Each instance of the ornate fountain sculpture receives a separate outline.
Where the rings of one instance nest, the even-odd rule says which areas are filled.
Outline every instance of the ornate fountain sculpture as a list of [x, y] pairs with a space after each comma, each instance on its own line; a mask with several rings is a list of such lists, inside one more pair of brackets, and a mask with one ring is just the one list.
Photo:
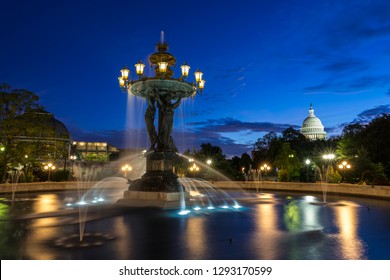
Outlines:
[[[172, 54], [168, 53], [168, 45], [164, 41], [162, 32], [161, 40], [156, 46], [157, 52], [149, 56], [150, 67], [154, 67], [155, 77], [148, 77], [144, 76], [143, 71], [145, 66], [140, 60], [135, 66], [138, 80], [131, 80], [129, 77], [130, 70], [125, 66], [121, 71], [122, 75], [118, 78], [120, 87], [127, 93], [146, 99], [148, 106], [145, 113], [145, 122], [151, 145], [146, 155], [146, 172], [141, 178], [131, 182], [120, 203], [129, 205], [142, 206], [175, 207], [180, 205], [180, 201], [189, 197], [180, 184], [176, 175], [173, 170], [173, 161], [176, 155], [176, 149], [172, 135], [174, 114], [174, 110], [178, 107], [183, 99], [190, 97], [194, 97], [197, 93], [201, 93], [204, 87], [205, 82], [202, 78], [203, 73], [198, 69], [195, 73], [195, 83], [186, 82], [189, 72], [190, 66], [185, 63], [181, 66], [182, 76], [178, 78], [173, 77], [174, 73], [171, 67], [176, 66], [176, 59]], [[155, 118], [158, 110], [158, 125], [156, 131]]]

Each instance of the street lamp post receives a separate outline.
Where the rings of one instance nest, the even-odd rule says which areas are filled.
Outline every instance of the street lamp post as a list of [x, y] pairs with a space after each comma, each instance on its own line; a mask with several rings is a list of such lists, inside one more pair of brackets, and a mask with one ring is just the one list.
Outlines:
[[209, 167], [208, 169], [207, 167], [207, 172], [206, 174], [207, 178], [211, 180], [212, 182], [213, 180], [213, 173], [210, 167], [212, 165], [212, 161], [211, 159], [207, 159], [206, 162], [206, 163]]
[[305, 161], [306, 167], [306, 178], [308, 183], [309, 181], [309, 165], [311, 164], [311, 160], [310, 159], [306, 159]]
[[70, 158], [72, 165], [72, 171], [71, 169], [73, 175], [74, 172], [74, 163], [76, 159], [77, 161], [77, 156], [75, 155], [71, 155]]
[[48, 171], [48, 178], [47, 182], [51, 182], [51, 177], [50, 179], [51, 173], [51, 171], [56, 169], [55, 165], [51, 164], [53, 163], [48, 163], [48, 164], [44, 166], [44, 169]]
[[267, 175], [267, 171], [268, 171], [272, 168], [267, 164], [266, 163], [264, 164], [260, 167], [261, 172], [260, 173], [264, 172], [265, 181], [266, 179], [267, 181], [266, 173]]
[[132, 167], [130, 165], [126, 164], [127, 165], [122, 166], [121, 170], [124, 171], [124, 176], [127, 180], [127, 173], [131, 171], [132, 171]]
[[196, 164], [195, 162], [193, 165], [189, 167], [189, 169], [191, 172], [195, 172], [200, 170], [200, 169]]
[[194, 173], [199, 171], [200, 170], [199, 166], [196, 165], [196, 163], [194, 163], [189, 167], [189, 170], [193, 176], [194, 174]]
[[342, 182], [345, 182], [346, 180], [346, 170], [348, 170], [352, 167], [351, 166], [347, 161], [344, 161], [338, 165], [338, 167], [343, 173]]

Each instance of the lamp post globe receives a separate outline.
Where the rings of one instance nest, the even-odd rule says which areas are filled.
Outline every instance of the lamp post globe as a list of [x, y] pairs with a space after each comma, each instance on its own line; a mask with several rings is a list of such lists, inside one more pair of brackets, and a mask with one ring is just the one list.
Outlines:
[[338, 167], [343, 174], [342, 179], [341, 181], [344, 182], [346, 181], [346, 171], [350, 169], [351, 169], [352, 166], [348, 162], [344, 160], [344, 161], [341, 162], [338, 166]]

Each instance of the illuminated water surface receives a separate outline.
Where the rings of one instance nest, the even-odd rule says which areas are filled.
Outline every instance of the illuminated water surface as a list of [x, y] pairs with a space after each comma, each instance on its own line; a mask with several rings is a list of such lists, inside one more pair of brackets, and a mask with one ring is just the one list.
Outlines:
[[360, 198], [328, 196], [329, 205], [321, 206], [313, 204], [323, 198], [310, 195], [275, 193], [263, 193], [254, 201], [239, 208], [190, 209], [192, 211], [181, 216], [176, 211], [145, 209], [117, 210], [95, 207], [88, 211], [85, 233], [110, 234], [114, 239], [105, 241], [102, 245], [85, 248], [64, 248], [55, 245], [56, 240], [80, 232], [76, 216], [55, 216], [17, 220], [11, 217], [23, 217], [27, 214], [35, 213], [62, 213], [58, 210], [67, 209], [69, 192], [25, 194], [26, 200], [11, 202], [0, 200], [0, 259], [113, 259], [284, 259], [390, 259], [390, 201]]

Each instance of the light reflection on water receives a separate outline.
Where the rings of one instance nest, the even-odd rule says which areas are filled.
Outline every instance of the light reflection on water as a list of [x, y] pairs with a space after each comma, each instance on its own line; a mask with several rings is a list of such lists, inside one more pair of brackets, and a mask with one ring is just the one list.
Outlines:
[[200, 259], [204, 256], [207, 249], [207, 243], [208, 245], [207, 236], [205, 229], [204, 217], [196, 217], [188, 219], [185, 231], [184, 237], [184, 241], [191, 255], [195, 259]]
[[256, 258], [261, 259], [277, 259], [279, 250], [278, 245], [278, 241], [283, 234], [278, 230], [278, 220], [277, 213], [276, 204], [272, 203], [265, 203], [263, 204], [257, 204], [255, 208], [255, 229], [251, 238], [251, 239], [256, 241], [253, 244], [257, 254]]
[[364, 258], [363, 241], [359, 238], [358, 231], [359, 218], [358, 215], [358, 207], [354, 204], [346, 202], [349, 204], [345, 207], [342, 206], [334, 208], [335, 216], [335, 223], [339, 229], [338, 240], [343, 259], [359, 259]]
[[[67, 216], [58, 216], [39, 218], [28, 220], [7, 220], [10, 216], [31, 213], [54, 212], [65, 208], [64, 201], [65, 193], [54, 193], [50, 194], [39, 194], [32, 200], [11, 205], [0, 201], [1, 216], [0, 225], [0, 259], [390, 259], [390, 236], [386, 233], [390, 232], [390, 222], [377, 226], [378, 220], [390, 221], [390, 201], [381, 201], [361, 198], [329, 197], [328, 201], [338, 202], [327, 205], [314, 205], [313, 202], [321, 201], [321, 197], [297, 195], [274, 194], [270, 193], [260, 194], [257, 201], [238, 210], [226, 210], [198, 212], [193, 211], [187, 216], [173, 215], [172, 211], [136, 209], [113, 215], [100, 214], [100, 218], [87, 222], [86, 232], [97, 232], [113, 234], [116, 238], [98, 247], [73, 249], [61, 249], [53, 246], [53, 240], [78, 232], [78, 225], [74, 223], [66, 223]], [[369, 211], [376, 212], [374, 217]], [[371, 210], [367, 210], [368, 203]]]
[[[28, 250], [26, 252], [26, 258], [30, 259], [34, 259], [43, 260], [51, 258], [51, 254], [42, 245], [41, 241], [54, 238], [60, 234], [60, 228], [50, 226], [53, 224], [55, 224], [58, 218], [52, 217], [36, 219], [31, 220], [31, 228], [35, 228], [38, 230], [31, 230], [27, 236], [26, 242]], [[32, 207], [34, 213], [49, 212], [56, 211], [62, 207], [62, 205], [58, 198], [55, 194], [39, 194]]]

